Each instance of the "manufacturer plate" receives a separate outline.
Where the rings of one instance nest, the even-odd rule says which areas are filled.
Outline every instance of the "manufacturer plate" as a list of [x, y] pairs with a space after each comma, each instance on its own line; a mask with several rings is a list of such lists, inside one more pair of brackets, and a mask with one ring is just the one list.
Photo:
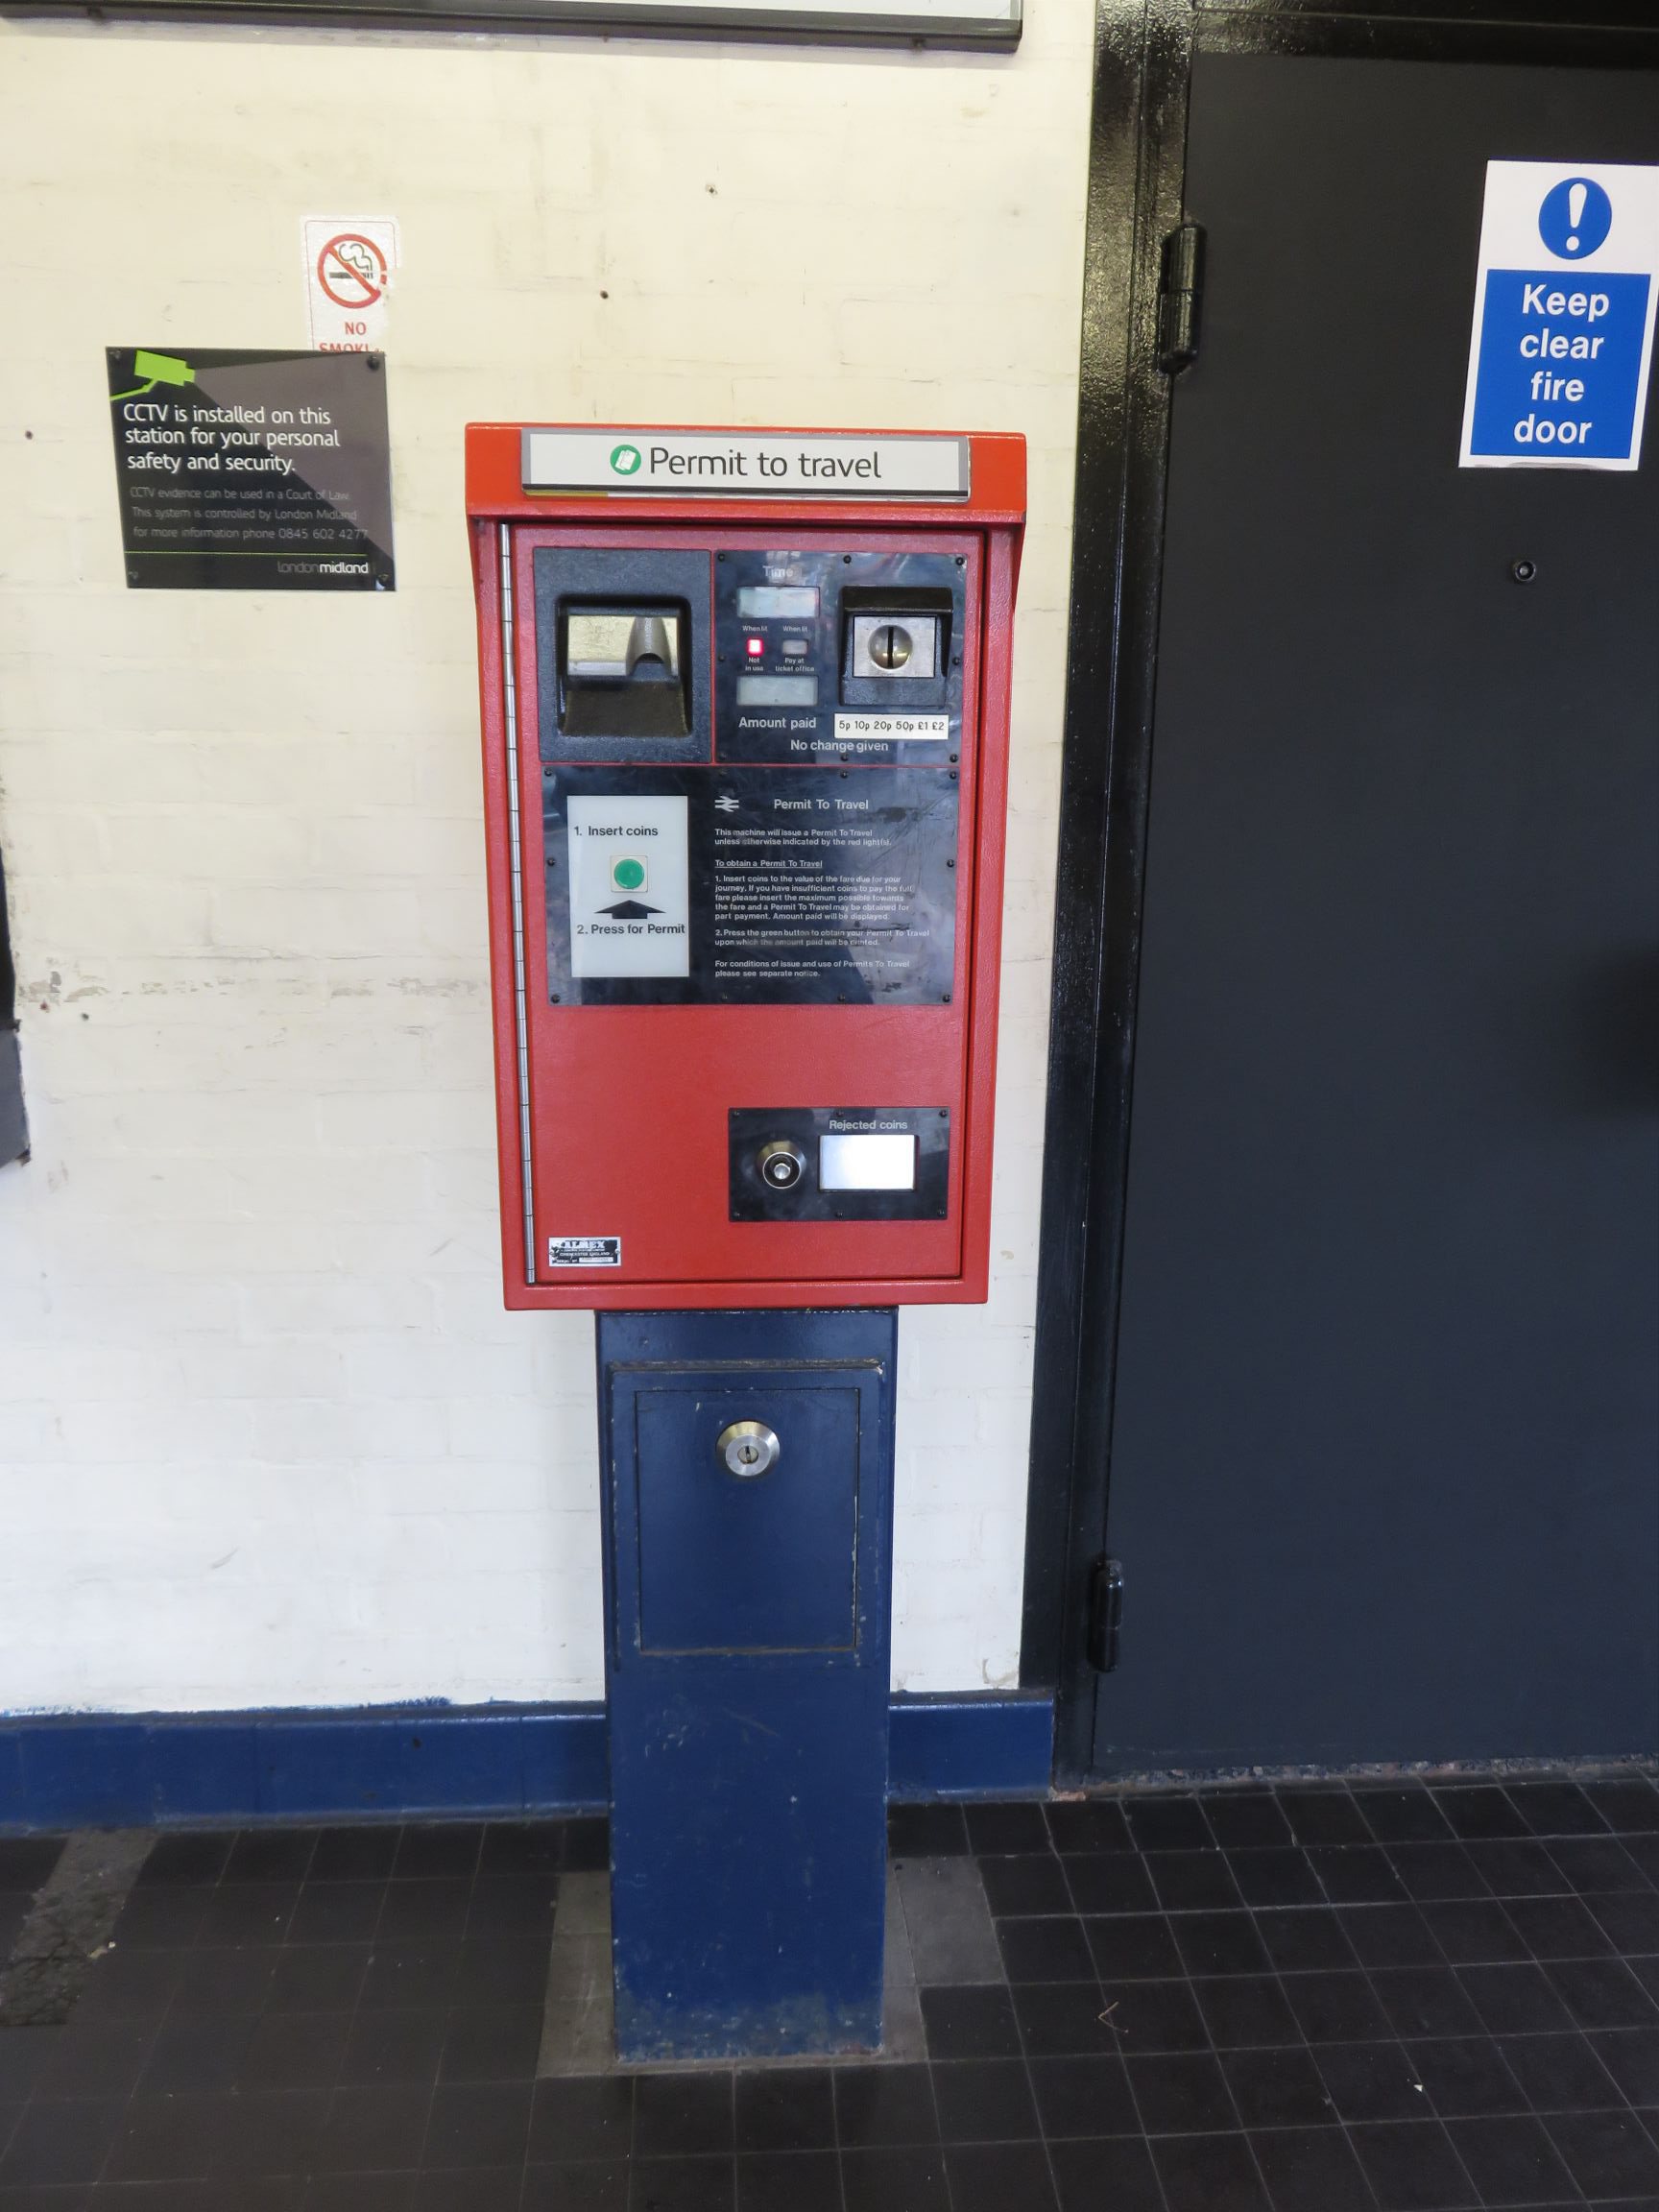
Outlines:
[[549, 1238], [547, 1262], [550, 1268], [619, 1267], [621, 1263], [621, 1240], [619, 1237], [567, 1236]]

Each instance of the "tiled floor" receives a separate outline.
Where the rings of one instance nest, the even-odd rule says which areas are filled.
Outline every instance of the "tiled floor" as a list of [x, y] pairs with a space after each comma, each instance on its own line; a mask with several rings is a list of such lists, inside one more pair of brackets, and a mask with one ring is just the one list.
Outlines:
[[[0, 2030], [0, 2212], [1454, 2212], [1455, 2207], [1659, 2212], [1659, 1789], [1636, 1775], [1576, 1787], [1553, 1781], [1214, 1791], [1054, 1804], [896, 1810], [892, 1844], [902, 1864], [969, 1860], [990, 1902], [1001, 1972], [979, 1940], [974, 1979], [923, 1986], [928, 2063], [535, 2080], [542, 1995], [560, 1874], [603, 1863], [603, 1827], [590, 1822], [170, 1836], [157, 1842], [66, 2027]], [[0, 1960], [56, 1847], [0, 1840]]]

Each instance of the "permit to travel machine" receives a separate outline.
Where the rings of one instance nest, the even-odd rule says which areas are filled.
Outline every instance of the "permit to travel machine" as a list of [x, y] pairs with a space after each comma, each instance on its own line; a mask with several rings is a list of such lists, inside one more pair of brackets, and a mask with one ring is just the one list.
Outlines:
[[609, 1737], [613, 2056], [637, 2061], [896, 2048], [883, 2009], [894, 1391], [898, 1306], [986, 1297], [1013, 611], [1024, 510], [1024, 442], [1019, 436], [490, 423], [468, 428], [467, 501], [478, 610], [504, 1283], [509, 1307], [597, 1310]]
[[468, 430], [468, 501], [479, 612], [505, 1279], [509, 1306], [614, 1309], [885, 1304], [985, 1297], [1013, 613], [1024, 495], [1022, 438], [485, 425]]

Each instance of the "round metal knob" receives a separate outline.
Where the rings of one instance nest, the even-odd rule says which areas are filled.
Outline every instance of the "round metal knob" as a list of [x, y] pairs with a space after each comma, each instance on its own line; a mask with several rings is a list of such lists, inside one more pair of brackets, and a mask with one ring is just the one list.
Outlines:
[[777, 1139], [762, 1145], [756, 1156], [757, 1167], [762, 1180], [771, 1190], [791, 1190], [801, 1182], [806, 1166], [806, 1157], [801, 1147], [788, 1140]]
[[728, 1471], [740, 1479], [751, 1479], [766, 1474], [777, 1462], [781, 1451], [776, 1431], [757, 1420], [743, 1420], [729, 1425], [719, 1433], [715, 1447], [717, 1455]]

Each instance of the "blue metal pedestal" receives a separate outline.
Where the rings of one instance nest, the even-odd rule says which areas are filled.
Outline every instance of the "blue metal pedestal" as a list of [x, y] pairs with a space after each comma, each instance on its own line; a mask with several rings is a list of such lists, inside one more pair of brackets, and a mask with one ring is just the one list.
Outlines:
[[[613, 1959], [617, 2056], [635, 2061], [876, 2049], [880, 2040], [885, 1874], [893, 1412], [897, 1315], [893, 1310], [600, 1314], [597, 1318], [605, 1532]], [[733, 1472], [718, 1443], [743, 1421], [776, 1436], [778, 1460], [760, 1474]]]

